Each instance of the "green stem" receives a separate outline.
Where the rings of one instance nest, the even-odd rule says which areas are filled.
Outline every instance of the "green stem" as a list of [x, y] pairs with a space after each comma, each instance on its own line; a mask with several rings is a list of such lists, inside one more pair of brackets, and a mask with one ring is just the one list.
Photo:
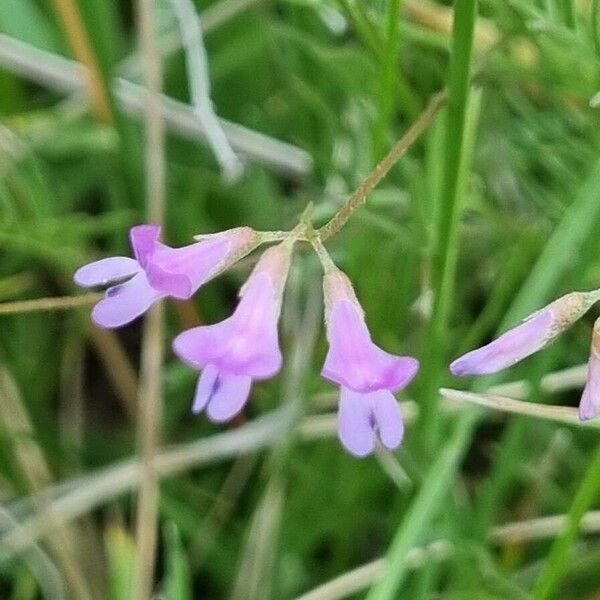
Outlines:
[[591, 15], [591, 23], [592, 33], [596, 52], [600, 57], [600, 0], [593, 0], [592, 4]]
[[382, 154], [385, 147], [386, 138], [385, 134], [389, 127], [394, 107], [394, 84], [399, 42], [399, 32], [401, 0], [388, 0], [387, 31], [384, 53], [381, 68], [381, 77], [380, 81], [378, 115], [374, 129], [374, 163], [378, 161]]
[[314, 236], [310, 238], [310, 242], [319, 258], [324, 272], [326, 274], [337, 270], [337, 268], [333, 262], [331, 258], [318, 236]]
[[[360, 42], [369, 50], [378, 63], [386, 61], [386, 49], [379, 33], [373, 24], [363, 6], [364, 2], [356, 2], [352, 0], [340, 0], [340, 3], [347, 13], [352, 23]], [[419, 97], [412, 89], [401, 72], [392, 71], [392, 90], [397, 99], [398, 104], [409, 118], [416, 118], [421, 108], [421, 103]], [[401, 0], [394, 0], [396, 4], [400, 5]], [[397, 20], [399, 23], [399, 14]]]
[[567, 517], [567, 523], [561, 534], [554, 542], [544, 568], [535, 585], [532, 596], [533, 600], [543, 600], [555, 596], [558, 589], [558, 585], [569, 565], [568, 554], [572, 545], [579, 535], [582, 518], [600, 494], [600, 444], [599, 444], [589, 467], [577, 491]]
[[421, 420], [421, 429], [424, 434], [424, 444], [428, 447], [434, 442], [437, 434], [439, 397], [437, 391], [439, 387], [444, 366], [446, 331], [454, 284], [458, 225], [460, 209], [460, 175], [465, 145], [465, 130], [470, 84], [470, 73], [474, 26], [477, 9], [477, 0], [456, 0], [449, 77], [449, 96], [445, 143], [445, 159], [436, 236], [434, 242], [432, 281], [434, 292], [433, 315], [428, 328], [422, 359], [423, 368], [421, 374], [423, 408]]
[[[470, 65], [477, 0], [456, 0], [451, 62], [450, 67], [449, 108], [446, 136], [446, 158], [444, 174], [444, 186], [441, 199], [439, 233], [435, 257], [437, 293], [431, 339], [442, 344], [449, 304], [454, 265], [446, 256], [456, 245], [456, 233], [458, 214], [459, 169], [462, 161], [464, 133], [469, 86]], [[421, 539], [428, 524], [436, 515], [445, 501], [459, 463], [469, 443], [477, 418], [477, 412], [466, 411], [459, 419], [448, 441], [440, 451], [436, 453], [437, 458], [427, 473], [419, 491], [412, 501], [405, 518], [398, 530], [387, 555], [386, 568], [381, 579], [369, 592], [366, 600], [393, 600], [406, 575], [407, 553]], [[429, 407], [425, 406], [425, 412], [431, 414], [437, 408], [436, 399], [442, 354], [433, 354], [434, 361], [428, 368], [434, 381], [426, 381], [429, 398]]]
[[425, 131], [433, 121], [438, 112], [447, 101], [447, 94], [444, 90], [435, 95], [427, 107], [413, 123], [403, 136], [365, 179], [361, 183], [336, 214], [324, 225], [317, 230], [318, 237], [323, 241], [336, 234], [343, 228], [352, 214], [365, 200], [368, 195], [385, 176], [389, 171]]

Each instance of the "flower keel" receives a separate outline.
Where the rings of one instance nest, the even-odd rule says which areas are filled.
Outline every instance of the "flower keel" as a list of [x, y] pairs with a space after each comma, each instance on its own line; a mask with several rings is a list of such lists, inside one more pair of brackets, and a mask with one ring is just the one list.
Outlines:
[[338, 415], [338, 433], [340, 441], [346, 450], [357, 457], [364, 457], [372, 453], [375, 449], [376, 437], [378, 436], [383, 446], [390, 450], [395, 450], [400, 444], [403, 438], [404, 428], [400, 408], [392, 393], [386, 390], [381, 390], [364, 394], [342, 387]]

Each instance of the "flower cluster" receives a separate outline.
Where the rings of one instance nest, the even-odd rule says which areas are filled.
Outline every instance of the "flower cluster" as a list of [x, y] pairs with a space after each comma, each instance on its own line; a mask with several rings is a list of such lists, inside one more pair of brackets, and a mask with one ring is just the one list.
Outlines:
[[[465, 354], [450, 364], [452, 374], [460, 376], [490, 374], [495, 373], [520, 361], [548, 345], [560, 334], [582, 317], [600, 298], [599, 291], [592, 292], [573, 292], [565, 295], [529, 316], [518, 326], [506, 332], [489, 344]], [[594, 324], [586, 385], [585, 385], [579, 407], [580, 420], [588, 420], [600, 415], [600, 318]]]
[[[195, 414], [205, 411], [210, 420], [223, 423], [238, 414], [247, 402], [253, 382], [273, 377], [281, 369], [282, 357], [278, 339], [278, 321], [295, 238], [292, 232], [278, 244], [265, 250], [240, 292], [239, 302], [233, 314], [222, 322], [193, 328], [178, 335], [173, 342], [173, 351], [182, 361], [201, 372], [196, 388], [192, 409]], [[393, 394], [406, 386], [416, 374], [419, 365], [417, 359], [389, 354], [374, 344], [366, 325], [363, 312], [348, 278], [328, 258], [324, 279], [325, 317], [329, 349], [321, 375], [340, 387], [338, 425], [339, 437], [344, 447], [354, 456], [366, 456], [374, 451], [377, 436], [383, 446], [390, 450], [397, 448], [403, 439], [403, 424], [399, 406]], [[168, 297], [179, 299], [188, 299], [205, 283], [219, 274], [266, 240], [248, 226], [199, 237], [197, 243], [180, 248], [170, 248], [159, 241], [160, 227], [152, 225], [139, 225], [130, 230], [130, 239], [134, 258], [122, 257], [106, 258], [81, 267], [73, 278], [78, 285], [90, 287], [111, 285], [91, 313], [93, 321], [101, 327], [113, 328], [125, 325], [141, 315], [156, 301]]]

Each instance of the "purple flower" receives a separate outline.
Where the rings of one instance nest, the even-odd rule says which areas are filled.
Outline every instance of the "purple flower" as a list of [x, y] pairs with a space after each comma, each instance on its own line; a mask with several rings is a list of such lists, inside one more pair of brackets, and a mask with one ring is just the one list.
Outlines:
[[579, 416], [582, 421], [590, 420], [600, 414], [600, 317], [594, 324], [586, 384], [582, 395], [579, 407]]
[[167, 296], [179, 299], [189, 299], [200, 286], [217, 275], [256, 246], [258, 242], [258, 236], [251, 228], [243, 227], [205, 236], [201, 241], [179, 248], [170, 248], [159, 241], [161, 228], [156, 225], [138, 225], [130, 229], [130, 240], [135, 259], [127, 257], [110, 257], [93, 262], [78, 269], [74, 276], [75, 283], [84, 287], [105, 286], [115, 282], [119, 282], [107, 289], [105, 297], [96, 304], [92, 312], [92, 319], [98, 325], [105, 328], [116, 328], [127, 324], [142, 314], [156, 301]]
[[252, 381], [270, 378], [280, 370], [282, 362], [277, 329], [283, 291], [290, 262], [291, 244], [283, 243], [264, 252], [241, 291], [238, 305], [232, 316], [217, 324], [193, 328], [178, 335], [173, 342], [174, 352], [181, 360], [202, 372], [197, 385], [192, 409], [194, 413], [199, 413], [205, 409], [209, 418], [215, 422], [225, 422], [240, 412], [248, 399]]
[[393, 393], [405, 387], [414, 378], [419, 366], [418, 361], [411, 357], [395, 356], [384, 351], [373, 343], [366, 325], [363, 312], [348, 278], [339, 269], [326, 273], [323, 282], [324, 287], [327, 336], [330, 347], [321, 373], [323, 377], [339, 385], [341, 389], [338, 419], [338, 432], [341, 443], [351, 454], [360, 457], [373, 453], [377, 434], [383, 446], [391, 450], [398, 448], [403, 436], [403, 425], [400, 410]]
[[465, 354], [451, 363], [450, 370], [454, 375], [479, 375], [495, 373], [520, 361], [548, 345], [554, 338], [580, 318], [590, 307], [594, 301], [594, 294], [574, 292], [569, 293], [529, 316], [518, 326], [506, 332], [489, 344]]

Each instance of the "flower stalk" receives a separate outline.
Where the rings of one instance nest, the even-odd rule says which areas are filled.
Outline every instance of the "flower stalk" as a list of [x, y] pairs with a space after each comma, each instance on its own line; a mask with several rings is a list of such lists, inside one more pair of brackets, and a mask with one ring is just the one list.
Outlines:
[[367, 196], [381, 181], [398, 161], [424, 132], [433, 121], [439, 111], [448, 101], [448, 90], [443, 90], [434, 96], [430, 103], [403, 136], [377, 165], [373, 171], [361, 182], [353, 194], [333, 217], [327, 223], [317, 230], [319, 238], [324, 241], [338, 233], [345, 225], [355, 210], [365, 201]]
[[[193, 244], [177, 248], [165, 245], [160, 239], [161, 228], [157, 225], [138, 225], [129, 230], [133, 257], [108, 257], [83, 266], [75, 272], [74, 281], [82, 287], [110, 286], [92, 311], [92, 320], [102, 328], [115, 328], [128, 324], [164, 298], [189, 299], [203, 285], [263, 244], [274, 244], [264, 252], [241, 290], [238, 305], [231, 317], [217, 324], [192, 328], [179, 334], [174, 341], [173, 350], [182, 361], [201, 371], [191, 412], [206, 412], [210, 420], [219, 423], [231, 419], [243, 409], [250, 395], [253, 382], [269, 378], [279, 372], [283, 361], [278, 339], [278, 324], [285, 284], [295, 243], [302, 241], [311, 245], [323, 266], [327, 332], [330, 348], [322, 375], [340, 386], [339, 436], [344, 447], [356, 457], [373, 453], [378, 442], [391, 451], [402, 442], [403, 426], [401, 413], [393, 394], [407, 385], [419, 369], [417, 359], [388, 354], [373, 343], [362, 310], [348, 278], [336, 266], [324, 246], [324, 241], [341, 230], [354, 211], [428, 126], [447, 99], [447, 92], [441, 92], [328, 223], [316, 230], [312, 222], [313, 202], [308, 203], [295, 227], [288, 231], [256, 231], [246, 226], [218, 233], [197, 235]], [[157, 405], [159, 388], [154, 377], [151, 387], [141, 395]], [[161, 223], [163, 208], [160, 202], [150, 201], [151, 212]], [[149, 323], [160, 332], [160, 313], [151, 310]], [[155, 541], [151, 540], [146, 546], [152, 567]], [[160, 367], [162, 356], [154, 352], [152, 362]], [[155, 410], [150, 429], [156, 433], [157, 419]], [[138, 580], [148, 584], [148, 572], [138, 575]], [[155, 447], [157, 438], [153, 432], [153, 441], [145, 447]], [[156, 335], [151, 345], [157, 348], [160, 339]], [[156, 497], [151, 502], [155, 513]]]

